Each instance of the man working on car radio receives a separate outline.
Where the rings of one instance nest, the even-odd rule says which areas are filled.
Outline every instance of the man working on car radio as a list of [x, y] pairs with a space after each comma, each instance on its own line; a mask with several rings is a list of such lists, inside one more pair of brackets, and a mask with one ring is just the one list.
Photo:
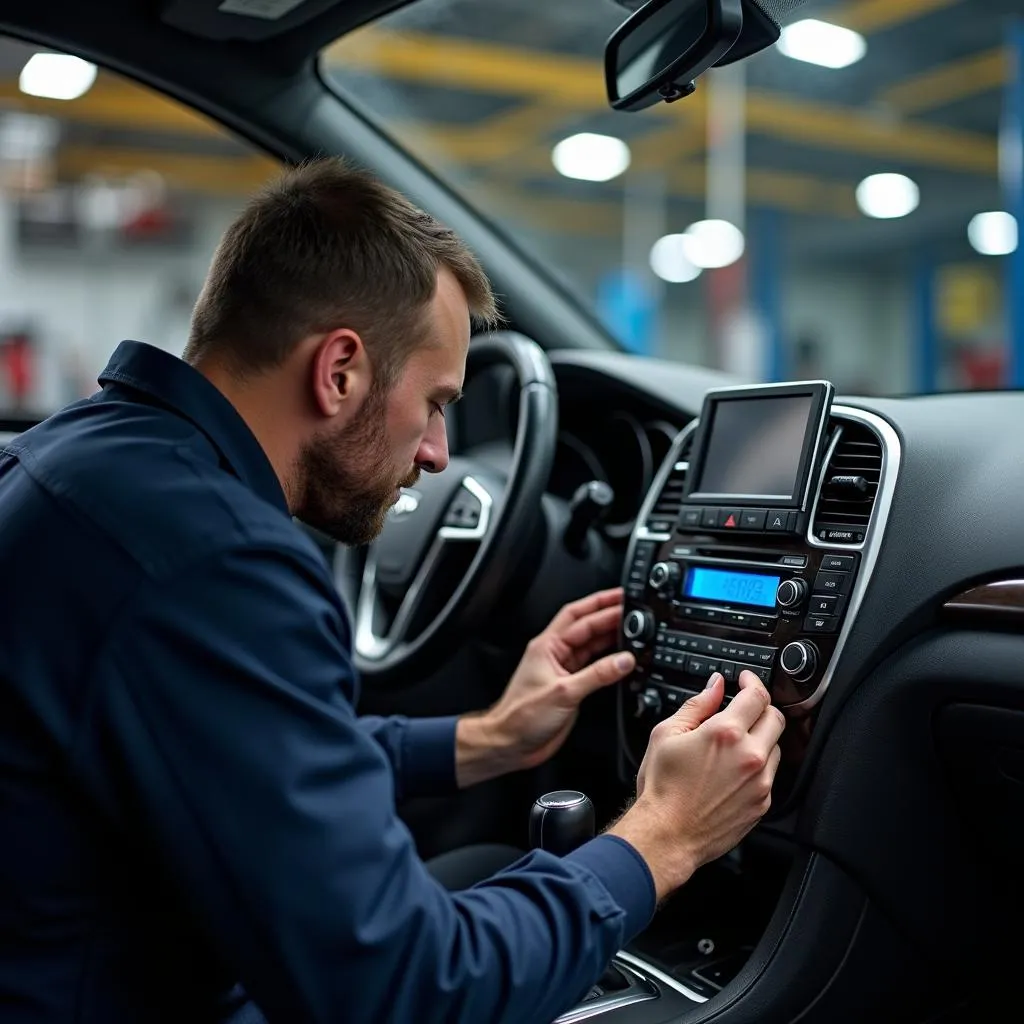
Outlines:
[[286, 1022], [548, 1021], [584, 995], [614, 952], [647, 925], [658, 901], [740, 840], [767, 809], [783, 720], [752, 673], [724, 711], [722, 676], [653, 732], [632, 807], [606, 832], [562, 859], [539, 851], [469, 890], [450, 893], [427, 871], [395, 809], [402, 797], [445, 792], [542, 762], [560, 747], [584, 696], [629, 674], [630, 654], [588, 660], [615, 641], [621, 593], [610, 590], [571, 604], [532, 642], [499, 702], [482, 715], [435, 720], [359, 719], [348, 622], [325, 562], [292, 515], [348, 544], [365, 544], [377, 534], [400, 486], [448, 464], [444, 410], [462, 387], [472, 322], [496, 318], [489, 284], [471, 253], [450, 232], [373, 178], [326, 160], [292, 171], [250, 203], [224, 236], [197, 304], [184, 361], [141, 343], [123, 342], [100, 377], [101, 390], [18, 438], [0, 454], [0, 569], [7, 598], [0, 624], [0, 1014], [5, 1023], [217, 1021], [231, 1010], [223, 995], [239, 981], [268, 1020]]

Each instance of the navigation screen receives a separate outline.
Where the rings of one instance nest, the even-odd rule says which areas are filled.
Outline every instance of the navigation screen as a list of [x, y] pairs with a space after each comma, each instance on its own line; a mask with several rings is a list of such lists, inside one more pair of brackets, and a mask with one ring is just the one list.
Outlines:
[[815, 397], [809, 394], [758, 398], [729, 399], [716, 402], [707, 444], [706, 454], [698, 490], [704, 494], [793, 500], [800, 485], [800, 463]]
[[781, 578], [777, 576], [761, 575], [699, 567], [693, 567], [688, 572], [684, 586], [684, 596], [695, 599], [731, 603], [739, 603], [766, 608], [774, 608], [776, 604], [776, 594]]

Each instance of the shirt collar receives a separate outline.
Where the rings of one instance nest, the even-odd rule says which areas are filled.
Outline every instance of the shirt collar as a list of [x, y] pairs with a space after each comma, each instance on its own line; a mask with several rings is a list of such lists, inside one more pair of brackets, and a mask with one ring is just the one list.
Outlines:
[[121, 341], [97, 380], [100, 385], [120, 384], [147, 394], [192, 423], [206, 435], [230, 470], [259, 496], [289, 513], [283, 489], [264, 450], [244, 420], [227, 398], [201, 373], [174, 355], [148, 344], [135, 341]]

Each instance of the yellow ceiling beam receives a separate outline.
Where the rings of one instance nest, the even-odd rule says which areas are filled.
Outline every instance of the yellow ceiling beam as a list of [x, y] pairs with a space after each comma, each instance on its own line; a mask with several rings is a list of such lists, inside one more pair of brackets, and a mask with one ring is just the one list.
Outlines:
[[324, 50], [322, 56], [326, 62], [350, 70], [372, 71], [406, 80], [466, 89], [479, 93], [502, 96], [513, 95], [567, 105], [580, 110], [608, 110], [600, 64], [596, 60], [424, 33], [402, 33], [383, 30], [371, 26], [342, 37]]
[[878, 97], [883, 102], [904, 114], [914, 114], [937, 109], [963, 99], [1001, 88], [1008, 81], [1011, 68], [1011, 59], [1007, 49], [1000, 47], [957, 60], [903, 81], [881, 92]]
[[998, 147], [996, 138], [981, 134], [885, 118], [823, 104], [780, 97], [752, 91], [747, 98], [747, 123], [750, 131], [806, 145], [986, 175], [996, 175], [998, 166]]
[[50, 100], [29, 96], [21, 92], [16, 81], [0, 81], [0, 103], [6, 109], [111, 127], [143, 130], [177, 132], [191, 135], [226, 136], [227, 132], [217, 124], [190, 109], [148, 89], [111, 75], [102, 75], [88, 92], [77, 99], [68, 101]]
[[[576, 103], [583, 109], [607, 109], [601, 84], [600, 67], [596, 61], [513, 50], [499, 46], [412, 33], [393, 34], [374, 29], [372, 44], [355, 46], [351, 36], [344, 56], [351, 64], [398, 80], [427, 83], [500, 95], [548, 98], [559, 102]], [[813, 103], [751, 89], [747, 98], [747, 123], [751, 131], [808, 145], [984, 174], [996, 173], [996, 140], [985, 135], [906, 122], [892, 123], [840, 106]], [[662, 117], [672, 114], [673, 106], [660, 105], [652, 110]], [[690, 99], [677, 105], [682, 113]], [[694, 104], [694, 116], [703, 116]], [[338, 51], [330, 59], [342, 59]]]
[[840, 4], [825, 12], [824, 16], [830, 21], [866, 34], [884, 30], [958, 4], [962, 0], [853, 0]]
[[253, 155], [244, 157], [210, 156], [146, 150], [83, 146], [68, 146], [60, 149], [57, 164], [58, 175], [67, 179], [77, 179], [90, 174], [120, 178], [146, 171], [157, 172], [172, 187], [220, 196], [247, 196], [259, 188], [280, 171], [280, 165], [266, 157]]

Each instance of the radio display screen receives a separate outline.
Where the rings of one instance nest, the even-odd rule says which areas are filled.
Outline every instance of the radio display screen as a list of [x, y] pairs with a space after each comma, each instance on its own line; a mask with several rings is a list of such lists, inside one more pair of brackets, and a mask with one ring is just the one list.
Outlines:
[[691, 599], [728, 603], [738, 603], [765, 608], [774, 608], [776, 604], [776, 593], [781, 580], [780, 576], [755, 574], [702, 567], [691, 567], [688, 572], [684, 584], [684, 596]]

